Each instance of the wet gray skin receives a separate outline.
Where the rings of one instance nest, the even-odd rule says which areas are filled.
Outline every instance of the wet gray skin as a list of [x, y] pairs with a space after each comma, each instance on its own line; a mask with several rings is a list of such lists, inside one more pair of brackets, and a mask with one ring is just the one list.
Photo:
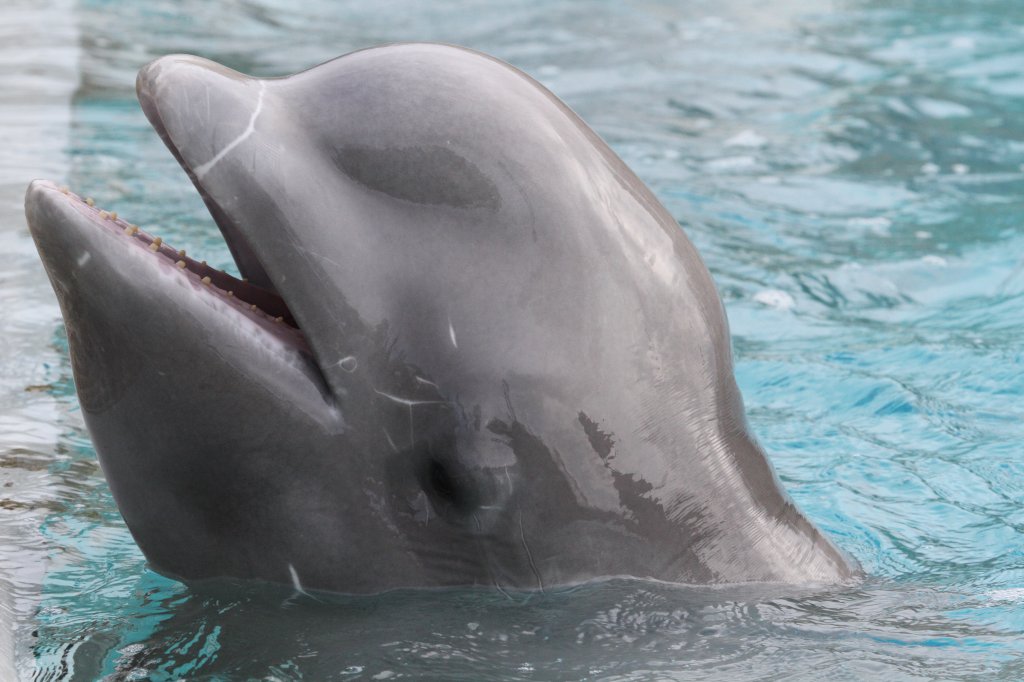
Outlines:
[[520, 71], [485, 55], [447, 45], [409, 44], [362, 50], [285, 79], [256, 79], [189, 55], [151, 62], [138, 76], [138, 94], [146, 115], [198, 187], [249, 284], [209, 269], [50, 183], [34, 181], [25, 199], [29, 223], [63, 311], [81, 408], [123, 518], [154, 569], [186, 580], [228, 575], [351, 593], [371, 593], [402, 586], [482, 585], [529, 590], [622, 574], [688, 583], [835, 583], [856, 577], [858, 570], [791, 504], [746, 424], [732, 370], [727, 320], [709, 273], [678, 224], [606, 144], [555, 96]]

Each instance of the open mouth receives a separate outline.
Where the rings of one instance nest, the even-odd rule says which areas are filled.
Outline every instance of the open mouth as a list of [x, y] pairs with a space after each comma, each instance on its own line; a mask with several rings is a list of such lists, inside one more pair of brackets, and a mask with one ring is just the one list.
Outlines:
[[[308, 304], [299, 298], [301, 277], [285, 268], [299, 259], [281, 251], [292, 245], [273, 231], [280, 222], [252, 204], [258, 203], [260, 184], [256, 184], [256, 200], [250, 197], [247, 186], [224, 188], [225, 180], [247, 180], [252, 167], [236, 167], [239, 153], [252, 153], [251, 126], [226, 147], [219, 143], [236, 118], [256, 120], [255, 114], [221, 112], [206, 121], [199, 110], [188, 107], [195, 79], [223, 76], [195, 58], [160, 59], [139, 72], [138, 99], [150, 123], [192, 181], [233, 257], [238, 277], [211, 266], [207, 262], [122, 217], [85, 196], [48, 181], [33, 181], [26, 195], [26, 213], [34, 239], [62, 305], [66, 320], [87, 317], [94, 336], [114, 327], [126, 334], [154, 333], [153, 342], [162, 346], [167, 335], [185, 334], [176, 349], [188, 347], [201, 354], [207, 349], [222, 356], [230, 348], [236, 358], [256, 356], [270, 349], [286, 350], [279, 358], [319, 381], [324, 380], [309, 336], [297, 322], [308, 312]], [[186, 162], [195, 154], [194, 145], [212, 145], [217, 141], [217, 172], [206, 179], [206, 165]], [[227, 93], [244, 94], [265, 88], [242, 85], [239, 92], [230, 89], [238, 83], [230, 80]], [[249, 243], [257, 237], [266, 237], [261, 226], [272, 230], [268, 239]], [[273, 338], [285, 345], [265, 345], [262, 341]], [[284, 299], [295, 294], [292, 310]], [[281, 254], [285, 263], [274, 260]]]
[[92, 225], [115, 234], [136, 248], [149, 253], [158, 265], [177, 270], [181, 277], [191, 278], [212, 296], [217, 296], [236, 307], [240, 313], [262, 324], [276, 325], [279, 329], [299, 336], [305, 346], [298, 325], [282, 297], [270, 289], [253, 283], [244, 278], [240, 279], [207, 264], [206, 260], [197, 260], [158, 237], [127, 221], [115, 212], [96, 207], [94, 199], [77, 195], [65, 186], [52, 186], [67, 197], [71, 206]]

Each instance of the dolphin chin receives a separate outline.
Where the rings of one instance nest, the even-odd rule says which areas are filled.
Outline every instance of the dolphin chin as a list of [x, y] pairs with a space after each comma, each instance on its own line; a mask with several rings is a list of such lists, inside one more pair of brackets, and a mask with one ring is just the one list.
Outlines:
[[26, 196], [27, 220], [63, 312], [79, 398], [100, 462], [126, 524], [154, 569], [187, 580], [230, 575], [355, 594], [415, 586], [473, 585], [533, 589], [625, 575], [688, 583], [835, 583], [857, 578], [860, 570], [804, 517], [786, 496], [745, 420], [732, 369], [726, 316], [709, 274], [677, 223], [607, 145], [556, 97], [520, 71], [486, 55], [450, 46], [410, 43], [358, 51], [291, 77], [259, 80], [196, 57], [176, 55], [156, 60], [141, 71], [136, 85], [143, 110], [202, 196], [236, 260], [242, 280], [217, 271], [65, 188], [34, 180]]

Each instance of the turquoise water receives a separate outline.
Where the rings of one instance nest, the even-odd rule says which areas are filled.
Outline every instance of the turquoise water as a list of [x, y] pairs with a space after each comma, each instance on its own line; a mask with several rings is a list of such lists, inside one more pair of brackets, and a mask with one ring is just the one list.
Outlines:
[[[1016, 0], [943, 1], [804, 0], [687, 2], [345, 3], [311, 0], [298, 9], [281, 0], [103, 2], [66, 0], [41, 9], [28, 0], [9, 0], [0, 10], [0, 414], [0, 679], [526, 679], [1024, 679], [1024, 191], [1024, 6]], [[134, 104], [134, 73], [145, 61], [169, 52], [194, 52], [256, 75], [287, 74], [364, 45], [411, 39], [453, 42], [490, 52], [534, 74], [585, 118], [657, 193], [702, 252], [726, 303], [748, 415], [787, 488], [806, 513], [864, 566], [870, 577], [858, 588], [782, 595], [775, 589], [702, 590], [637, 581], [616, 581], [514, 599], [483, 591], [409, 592], [357, 599], [297, 596], [271, 587], [219, 584], [191, 589], [149, 571], [124, 526], [99, 471], [75, 398], [60, 317], [20, 214], [21, 193], [31, 176], [58, 179], [218, 266], [231, 267], [231, 259], [196, 194]]]

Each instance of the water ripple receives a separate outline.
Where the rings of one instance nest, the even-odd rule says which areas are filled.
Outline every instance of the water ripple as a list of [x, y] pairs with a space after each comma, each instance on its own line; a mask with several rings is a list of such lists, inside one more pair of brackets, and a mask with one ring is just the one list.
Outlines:
[[[298, 5], [277, 0], [34, 3], [12, 0], [0, 13], [0, 135], [6, 151], [0, 165], [0, 513], [0, 678], [111, 680], [200, 678], [325, 679], [913, 679], [1021, 679], [1024, 632], [1022, 397], [1024, 393], [1024, 245], [1020, 217], [1024, 212], [1024, 6], [1015, 0], [939, 3], [860, 0], [688, 3], [522, 2], [497, 6], [477, 0], [410, 5], [386, 0], [365, 7], [317, 0]], [[81, 422], [56, 308], [21, 218], [21, 192], [32, 175], [61, 179], [222, 268], [233, 263], [193, 189], [146, 123], [133, 98], [134, 72], [149, 59], [171, 52], [196, 52], [259, 76], [293, 72], [360, 46], [403, 40], [436, 40], [470, 45], [508, 59], [541, 80], [595, 126], [668, 206], [703, 254], [726, 302], [748, 415], [792, 497], [873, 576], [860, 588], [779, 596], [752, 588], [704, 590], [622, 580], [509, 599], [485, 592], [401, 593], [370, 599], [309, 599], [244, 584], [190, 590], [149, 571], [116, 511]]]

